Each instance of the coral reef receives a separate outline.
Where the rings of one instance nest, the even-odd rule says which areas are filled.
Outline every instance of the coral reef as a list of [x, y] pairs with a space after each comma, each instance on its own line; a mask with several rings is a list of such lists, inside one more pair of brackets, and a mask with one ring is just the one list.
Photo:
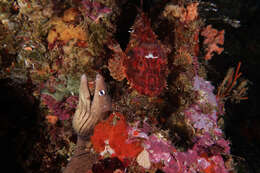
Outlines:
[[[41, 113], [39, 120], [43, 135], [33, 149], [37, 153], [32, 153], [30, 157], [36, 156], [42, 159], [40, 166], [40, 172], [47, 172], [52, 167], [70, 172], [92, 172], [97, 173], [102, 172], [115, 173], [124, 172], [137, 173], [151, 172], [180, 173], [188, 172], [219, 173], [226, 173], [233, 170], [232, 159], [230, 152], [230, 142], [225, 138], [222, 125], [219, 121], [225, 113], [225, 102], [229, 99], [238, 102], [246, 99], [248, 81], [241, 79], [240, 66], [239, 62], [237, 69], [231, 68], [215, 93], [215, 88], [207, 78], [207, 64], [214, 54], [219, 54], [223, 52], [224, 36], [224, 30], [219, 31], [210, 25], [206, 26], [204, 21], [199, 13], [198, 8], [201, 2], [177, 0], [173, 1], [153, 1], [154, 6], [147, 10], [142, 6], [143, 0], [139, 5], [132, 1], [96, 0], [51, 1], [53, 0], [29, 1], [20, 0], [11, 2], [4, 1], [0, 3], [0, 78], [9, 78], [28, 87], [35, 98], [39, 100]], [[121, 27], [130, 15], [132, 19], [126, 31]], [[59, 157], [61, 161], [56, 166], [55, 163]], [[31, 163], [33, 159], [26, 162]], [[204, 37], [202, 41], [200, 35]]]

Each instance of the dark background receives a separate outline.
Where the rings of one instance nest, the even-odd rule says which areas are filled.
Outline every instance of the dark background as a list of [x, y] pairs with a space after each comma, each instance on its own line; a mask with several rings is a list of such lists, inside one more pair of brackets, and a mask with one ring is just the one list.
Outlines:
[[[239, 61], [243, 62], [240, 70], [243, 74], [242, 76], [250, 81], [248, 95], [249, 99], [241, 102], [240, 104], [235, 104], [228, 102], [226, 104], [226, 122], [225, 120], [226, 126], [225, 131], [228, 138], [232, 141], [231, 150], [232, 154], [240, 161], [239, 163], [241, 167], [245, 167], [239, 172], [245, 172], [260, 173], [260, 105], [258, 99], [259, 99], [260, 65], [260, 1], [256, 0], [215, 0], [210, 2], [216, 3], [219, 10], [217, 15], [223, 15], [228, 16], [232, 19], [237, 19], [241, 22], [241, 26], [238, 28], [231, 27], [230, 25], [226, 24], [220, 20], [216, 21], [212, 20], [208, 20], [209, 23], [214, 23], [213, 25], [220, 29], [225, 29], [225, 37], [224, 52], [219, 56], [214, 57], [209, 63], [217, 72], [209, 75], [209, 80], [215, 81], [215, 87], [218, 81], [220, 82], [229, 67], [236, 67]], [[212, 16], [216, 15], [217, 14], [212, 14]]]

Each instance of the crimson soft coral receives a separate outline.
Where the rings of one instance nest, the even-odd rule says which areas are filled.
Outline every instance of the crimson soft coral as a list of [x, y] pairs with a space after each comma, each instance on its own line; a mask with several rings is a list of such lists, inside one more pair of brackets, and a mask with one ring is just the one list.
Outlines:
[[109, 147], [113, 152], [112, 151], [112, 156], [117, 157], [122, 161], [126, 159], [128, 159], [135, 158], [143, 149], [141, 146], [140, 142], [136, 141], [134, 142], [130, 142], [128, 141], [128, 137], [127, 124], [125, 118], [122, 114], [118, 113], [112, 113], [107, 120], [103, 121], [96, 125], [93, 136], [91, 136], [91, 141], [95, 150], [99, 153], [105, 152], [107, 145], [109, 145]]

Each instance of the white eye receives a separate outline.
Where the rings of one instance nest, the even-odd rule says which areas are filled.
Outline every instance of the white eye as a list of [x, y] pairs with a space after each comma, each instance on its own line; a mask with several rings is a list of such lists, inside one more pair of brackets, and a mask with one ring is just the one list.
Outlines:
[[105, 91], [103, 90], [99, 90], [99, 95], [101, 96], [105, 95]]

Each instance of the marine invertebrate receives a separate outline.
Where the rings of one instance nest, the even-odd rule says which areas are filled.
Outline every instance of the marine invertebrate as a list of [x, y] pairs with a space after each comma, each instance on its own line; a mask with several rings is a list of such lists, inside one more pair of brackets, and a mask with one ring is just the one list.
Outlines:
[[206, 154], [200, 155], [195, 151], [193, 150], [189, 150], [186, 152], [176, 152], [173, 156], [173, 158], [169, 161], [169, 165], [165, 166], [162, 170], [166, 173], [179, 172], [177, 173], [190, 172], [194, 172], [213, 173], [227, 173], [228, 171], [225, 167], [224, 162], [222, 157], [218, 155], [216, 156], [207, 156]]
[[111, 41], [108, 46], [113, 52], [113, 53], [112, 57], [108, 60], [108, 68], [110, 72], [110, 74], [114, 79], [118, 81], [122, 81], [125, 77], [125, 68], [123, 64], [124, 59], [127, 58], [124, 56], [126, 56], [122, 50], [119, 44]]
[[198, 99], [197, 101], [201, 104], [207, 104], [207, 103], [212, 105], [213, 106], [217, 106], [216, 97], [213, 92], [214, 90], [214, 86], [208, 81], [202, 78], [197, 75], [194, 78], [193, 86], [193, 90], [197, 91], [198, 93]]
[[82, 44], [82, 42], [86, 42], [87, 40], [87, 34], [84, 29], [81, 25], [77, 25], [71, 24], [71, 22], [75, 22], [79, 13], [76, 9], [72, 8], [69, 9], [64, 12], [64, 13], [63, 17], [56, 17], [52, 18], [49, 22], [49, 25], [52, 26], [50, 30], [49, 31], [47, 38], [48, 44], [49, 49], [53, 48], [56, 42], [60, 41], [62, 45], [64, 45], [68, 43], [71, 39], [74, 39]]
[[214, 129], [216, 128], [217, 118], [216, 111], [212, 111], [212, 113], [206, 114], [202, 113], [202, 111], [199, 107], [198, 105], [192, 105], [186, 110], [185, 111], [185, 115], [188, 120], [192, 125], [195, 129], [199, 129], [203, 130], [207, 132], [209, 132], [212, 130], [216, 130], [218, 131], [220, 129]]
[[[145, 14], [142, 13], [137, 16], [134, 24], [131, 31], [131, 37], [125, 52], [125, 55], [122, 55], [124, 70], [124, 74], [128, 81], [131, 87], [138, 91], [138, 93], [149, 96], [158, 96], [166, 86], [166, 78], [168, 74], [167, 59], [168, 49], [164, 46], [161, 43], [157, 38], [156, 34], [152, 31], [149, 20]], [[116, 49], [115, 53], [119, 54], [119, 48], [111, 48]], [[114, 70], [110, 68], [110, 70], [115, 77]], [[118, 59], [117, 62], [121, 63], [122, 60]], [[111, 63], [117, 59], [115, 59], [110, 61]], [[121, 77], [118, 79], [122, 79]]]
[[150, 25], [150, 21], [144, 13], [142, 13], [137, 17], [133, 26], [129, 44], [128, 45], [126, 51], [127, 58], [124, 61], [125, 71], [126, 77], [131, 87], [137, 90], [139, 93], [150, 96], [158, 96], [166, 86], [166, 78], [168, 73], [167, 68], [168, 70], [167, 63], [167, 50], [160, 42], [155, 34], [152, 30]]
[[[179, 65], [182, 65], [179, 60], [180, 58], [184, 58], [187, 60], [181, 60], [182, 61], [184, 61], [184, 65], [186, 66], [191, 63], [191, 59], [188, 57], [193, 56], [198, 56], [199, 52], [199, 33], [202, 22], [199, 17], [198, 14], [198, 2], [189, 3], [187, 4], [186, 5], [184, 1], [177, 4], [171, 4], [171, 3], [167, 5], [166, 6], [163, 12], [163, 16], [167, 18], [174, 26], [174, 36], [173, 40], [174, 44], [173, 46], [176, 50], [174, 58], [174, 64]], [[179, 62], [175, 63], [176, 59]]]
[[205, 156], [198, 159], [199, 165], [200, 170], [201, 170], [206, 173], [227, 173], [229, 172], [227, 168], [226, 168], [222, 157], [218, 155], [217, 156], [213, 156], [209, 157]]
[[92, 102], [91, 99], [89, 89], [87, 83], [87, 79], [86, 75], [82, 75], [81, 80], [79, 94], [79, 103], [77, 109], [73, 118], [73, 127], [76, 132], [80, 135], [82, 136], [86, 136], [99, 120], [103, 119], [106, 113], [111, 110], [111, 102], [110, 97], [107, 92], [106, 83], [105, 85], [104, 79], [100, 74], [96, 74], [96, 83], [94, 97]]
[[171, 154], [177, 150], [172, 146], [170, 142], [165, 139], [159, 134], [154, 134], [148, 137], [150, 138], [144, 142], [144, 147], [149, 153], [150, 158], [151, 162], [156, 163], [158, 163], [162, 161], [167, 165], [169, 161], [172, 157]]
[[125, 159], [131, 159], [136, 157], [143, 149], [138, 141], [134, 141], [132, 142], [128, 141], [128, 137], [127, 124], [125, 119], [123, 115], [119, 113], [114, 113], [110, 115], [108, 119], [96, 125], [94, 129], [94, 133], [91, 137], [91, 141], [95, 150], [96, 151], [102, 155], [108, 154], [112, 156], [113, 157], [118, 157], [123, 163]]
[[90, 19], [91, 20], [95, 22], [98, 22], [99, 19], [103, 17], [104, 17], [112, 12], [112, 9], [111, 9], [100, 3], [95, 1], [88, 0], [84, 0], [80, 3], [82, 3], [84, 10], [84, 15]]
[[152, 134], [148, 139], [144, 141], [144, 145], [145, 149], [149, 154], [148, 159], [145, 155], [146, 165], [143, 159], [141, 163], [137, 162], [141, 165], [147, 166], [149, 162], [153, 163], [162, 163], [162, 170], [166, 173], [179, 172], [177, 173], [190, 172], [196, 172], [199, 170], [206, 173], [216, 173], [218, 172], [225, 173], [228, 171], [224, 164], [224, 161], [220, 154], [229, 154], [229, 147], [228, 142], [221, 138], [218, 140], [214, 140], [211, 136], [207, 134], [200, 138], [196, 141], [194, 146], [186, 151], [178, 151], [168, 140], [157, 134]]
[[163, 14], [165, 16], [169, 16], [167, 17], [173, 18], [171, 17], [179, 18], [182, 23], [188, 23], [195, 20], [198, 16], [197, 8], [199, 3], [197, 2], [192, 3], [188, 4], [186, 8], [183, 6], [176, 5], [170, 4], [166, 6], [164, 11]]
[[232, 101], [235, 101], [234, 100], [238, 102], [242, 100], [246, 100], [249, 98], [245, 96], [247, 95], [248, 86], [247, 88], [248, 80], [245, 80], [245, 79], [239, 82], [238, 80], [241, 76], [242, 74], [243, 73], [239, 72], [241, 66], [241, 62], [239, 62], [235, 72], [234, 68], [230, 68], [227, 73], [224, 79], [220, 85], [219, 85], [217, 93], [217, 98], [220, 99], [224, 100], [225, 99], [231, 98]]
[[62, 19], [64, 22], [75, 22], [76, 20], [79, 16], [79, 11], [76, 9], [74, 8], [70, 8], [66, 10], [65, 9]]
[[47, 115], [46, 118], [49, 123], [53, 125], [55, 125], [57, 123], [58, 119], [58, 117], [54, 115]]
[[213, 92], [214, 88], [209, 81], [207, 81], [204, 79], [196, 75], [194, 78], [193, 85], [193, 90], [196, 91], [197, 97], [196, 101], [183, 111], [184, 115], [185, 115], [186, 121], [192, 125], [194, 129], [203, 131], [203, 133], [209, 133], [213, 134], [217, 136], [221, 136], [222, 132], [217, 125], [218, 113], [216, 109], [219, 107], [216, 96]]
[[209, 25], [207, 27], [202, 30], [201, 35], [205, 37], [205, 41], [204, 39], [203, 44], [206, 48], [205, 50], [206, 50], [205, 60], [210, 60], [212, 57], [214, 52], [218, 53], [216, 54], [221, 54], [223, 52], [224, 48], [220, 47], [221, 46], [224, 44], [224, 30], [219, 31], [211, 27], [213, 26]]
[[[73, 114], [75, 110], [77, 104], [77, 100], [79, 98], [75, 96], [71, 96], [63, 99], [59, 101], [55, 99], [55, 98], [50, 95], [46, 94], [42, 94], [41, 97], [42, 103], [48, 107], [49, 111], [53, 116], [57, 116], [60, 120], [68, 120]], [[48, 116], [47, 119], [49, 119]]]

